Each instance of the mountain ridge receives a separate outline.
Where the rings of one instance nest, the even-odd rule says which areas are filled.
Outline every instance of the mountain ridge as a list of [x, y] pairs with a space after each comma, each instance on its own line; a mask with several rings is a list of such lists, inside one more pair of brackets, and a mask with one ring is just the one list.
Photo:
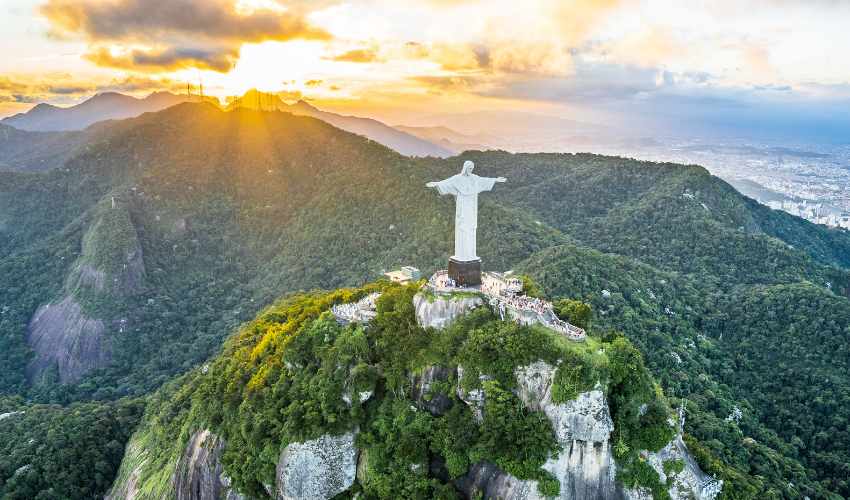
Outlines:
[[[820, 329], [841, 340], [846, 324], [848, 233], [831, 230], [758, 206], [700, 167], [646, 162], [587, 154], [512, 154], [504, 152], [468, 152], [452, 160], [407, 157], [315, 118], [286, 113], [239, 110], [228, 113], [209, 105], [186, 103], [159, 112], [110, 123], [59, 167], [44, 173], [0, 173], [0, 303], [7, 307], [0, 321], [0, 357], [9, 370], [0, 373], [0, 390], [43, 401], [107, 400], [146, 393], [209, 359], [229, 333], [283, 293], [319, 288], [328, 289], [368, 282], [396, 266], [414, 264], [426, 273], [444, 266], [450, 247], [454, 209], [450, 200], [428, 193], [423, 184], [456, 173], [462, 161], [472, 160], [485, 175], [504, 175], [512, 189], [496, 189], [481, 199], [479, 247], [487, 269], [518, 269], [533, 276], [552, 299], [580, 299], [594, 305], [600, 327], [621, 330], [643, 352], [648, 366], [665, 387], [686, 398], [689, 414], [686, 432], [698, 441], [687, 445], [704, 459], [705, 469], [751, 498], [775, 495], [824, 497], [849, 491], [840, 466], [850, 461], [840, 432], [826, 443], [817, 436], [846, 416], [841, 398], [847, 384], [839, 377], [824, 385], [805, 339], [825, 345]], [[89, 371], [76, 384], [28, 384], [23, 376], [31, 354], [26, 341], [28, 325], [38, 308], [59, 298], [81, 255], [84, 237], [98, 220], [96, 207], [126, 212], [140, 243], [145, 276], [136, 295], [76, 294], [87, 316], [103, 320], [112, 346], [110, 366]], [[811, 411], [798, 396], [763, 382], [789, 376], [788, 365], [752, 366], [739, 359], [757, 355], [759, 347], [731, 334], [738, 331], [768, 343], [757, 321], [769, 321], [810, 386], [826, 400], [835, 417], [786, 423], [770, 416], [774, 399], [800, 415]], [[99, 238], [90, 238], [94, 245], [81, 263], [100, 263], [96, 270], [116, 269], [115, 249]], [[728, 315], [737, 307], [727, 297], [758, 307], [752, 323]], [[841, 349], [819, 351], [818, 366], [842, 366]], [[777, 316], [789, 300], [803, 307], [799, 317]], [[736, 382], [727, 373], [731, 361], [748, 387], [723, 388]], [[725, 420], [736, 406], [743, 414], [739, 423]], [[782, 430], [793, 427], [797, 440]]]
[[196, 98], [161, 91], [152, 93], [142, 99], [116, 92], [101, 92], [78, 104], [64, 108], [45, 103], [38, 104], [29, 111], [3, 118], [0, 123], [27, 131], [53, 132], [82, 130], [97, 122], [106, 120], [130, 118], [146, 112], [158, 111], [178, 103], [185, 102]]
[[255, 90], [251, 90], [229, 104], [227, 109], [244, 108], [258, 110], [275, 110], [317, 118], [343, 130], [361, 135], [380, 143], [404, 155], [419, 157], [429, 156], [444, 157], [452, 156], [454, 152], [440, 145], [392, 127], [374, 119], [348, 115], [343, 115], [321, 110], [301, 99], [292, 104], [287, 104], [277, 95], [265, 93]]

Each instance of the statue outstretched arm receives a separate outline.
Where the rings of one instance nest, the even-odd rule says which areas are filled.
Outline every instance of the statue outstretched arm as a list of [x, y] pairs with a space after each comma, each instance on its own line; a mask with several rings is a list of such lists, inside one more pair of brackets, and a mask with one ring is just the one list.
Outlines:
[[426, 187], [433, 188], [438, 186], [439, 182], [433, 181], [434, 182], [430, 182], [426, 183]]
[[502, 183], [506, 182], [508, 180], [504, 177], [499, 177], [495, 179], [495, 182]]

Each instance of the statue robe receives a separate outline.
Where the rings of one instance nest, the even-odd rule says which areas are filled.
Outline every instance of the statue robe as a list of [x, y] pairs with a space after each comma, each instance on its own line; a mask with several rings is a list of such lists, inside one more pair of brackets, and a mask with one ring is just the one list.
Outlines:
[[476, 245], [478, 193], [491, 190], [496, 182], [495, 178], [480, 177], [474, 174], [465, 175], [461, 173], [436, 183], [436, 187], [440, 195], [450, 194], [456, 198], [455, 237], [455, 249], [452, 258], [457, 261], [466, 262], [479, 260]]

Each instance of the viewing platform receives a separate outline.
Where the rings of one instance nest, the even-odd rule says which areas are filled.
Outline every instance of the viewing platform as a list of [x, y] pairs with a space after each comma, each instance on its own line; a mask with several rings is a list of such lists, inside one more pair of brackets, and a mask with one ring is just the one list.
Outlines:
[[357, 302], [338, 304], [334, 305], [331, 310], [337, 321], [342, 324], [357, 323], [368, 323], [377, 315], [376, 308], [376, 300], [380, 297], [381, 293], [371, 293]]
[[494, 311], [499, 314], [502, 320], [509, 319], [525, 325], [540, 324], [562, 334], [567, 338], [574, 341], [584, 341], [587, 333], [582, 329], [558, 318], [551, 303], [543, 299], [530, 297], [522, 294], [522, 282], [517, 278], [512, 277], [506, 274], [489, 272], [482, 273], [482, 285], [475, 287], [465, 287], [457, 286], [449, 276], [447, 270], [441, 270], [433, 274], [423, 288], [437, 296], [447, 297], [465, 294], [476, 294], [485, 298]]

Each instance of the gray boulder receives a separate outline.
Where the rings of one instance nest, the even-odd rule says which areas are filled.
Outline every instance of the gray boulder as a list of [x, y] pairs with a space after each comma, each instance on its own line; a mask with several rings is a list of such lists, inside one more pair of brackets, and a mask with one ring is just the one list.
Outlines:
[[313, 499], [329, 499], [351, 487], [355, 480], [357, 465], [357, 450], [354, 445], [354, 433], [350, 432], [339, 436], [324, 435], [315, 440], [299, 443], [291, 443], [285, 448], [280, 457], [277, 468], [277, 486], [276, 497], [280, 500]]

